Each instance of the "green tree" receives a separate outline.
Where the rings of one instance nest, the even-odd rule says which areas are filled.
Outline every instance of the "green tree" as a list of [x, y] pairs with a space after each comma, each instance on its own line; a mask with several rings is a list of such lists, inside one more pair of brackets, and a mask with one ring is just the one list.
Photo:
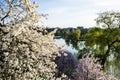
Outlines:
[[65, 33], [65, 40], [70, 40], [71, 34], [70, 30], [66, 30]]
[[80, 36], [81, 32], [79, 29], [73, 30], [75, 29], [71, 30], [69, 30], [69, 29], [65, 31], [65, 40], [67, 44], [68, 45], [72, 44], [72, 47], [76, 49], [79, 49], [78, 42], [80, 40]]
[[94, 50], [96, 47], [97, 51], [98, 49], [99, 55], [96, 55], [100, 57], [101, 57], [103, 61], [102, 60], [103, 64], [104, 64], [107, 58], [110, 54], [111, 53], [114, 51], [114, 52], [119, 54], [120, 52], [120, 28], [119, 29], [120, 21], [120, 12], [107, 11], [109, 12], [100, 13], [98, 19], [97, 17], [96, 21], [99, 27], [101, 27], [101, 26], [105, 28], [92, 28], [91, 28], [86, 35], [85, 38], [86, 41], [85, 42], [86, 46], [94, 47]]
[[85, 36], [85, 41], [86, 39], [85, 45], [88, 46], [92, 47], [97, 44], [100, 44], [98, 42], [98, 38], [102, 33], [103, 35], [103, 29], [96, 27], [89, 29], [86, 35]]
[[72, 40], [74, 41], [78, 41], [80, 38], [80, 33], [81, 33], [79, 29], [75, 30], [72, 30], [71, 35]]

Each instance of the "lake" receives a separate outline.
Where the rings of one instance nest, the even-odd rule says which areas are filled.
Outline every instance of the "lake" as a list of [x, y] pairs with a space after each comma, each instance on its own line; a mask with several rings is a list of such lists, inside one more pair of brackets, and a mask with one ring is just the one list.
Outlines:
[[[108, 62], [107, 60], [104, 66], [104, 70], [108, 72], [113, 75], [120, 80], [120, 58], [117, 58], [117, 59], [113, 56], [115, 55], [110, 55], [110, 57], [108, 57]], [[62, 38], [58, 38], [60, 39], [54, 39], [56, 43], [59, 47], [64, 45], [64, 49], [70, 52], [71, 52], [71, 53], [76, 55], [79, 51], [77, 50], [81, 50], [86, 46], [84, 45], [85, 41], [79, 41], [77, 44], [77, 46], [73, 45], [75, 44], [68, 43], [70, 44], [66, 43], [66, 41]]]
[[[75, 49], [76, 48], [71, 45], [73, 44], [68, 45], [63, 38], [59, 38], [61, 39], [54, 39], [56, 43], [59, 47], [62, 46], [64, 46], [64, 49], [69, 51], [73, 54], [78, 53], [78, 51], [79, 50]], [[79, 49], [83, 49], [85, 47], [84, 42], [85, 41], [81, 41], [78, 43]]]

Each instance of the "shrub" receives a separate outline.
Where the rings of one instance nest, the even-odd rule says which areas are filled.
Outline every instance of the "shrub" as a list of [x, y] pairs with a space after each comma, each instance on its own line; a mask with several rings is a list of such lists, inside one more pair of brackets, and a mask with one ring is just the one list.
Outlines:
[[56, 64], [50, 59], [55, 59], [55, 52], [57, 55], [57, 51], [59, 51], [59, 48], [58, 48], [50, 34], [46, 35], [42, 35], [42, 33], [37, 31], [35, 28], [28, 26], [30, 27], [26, 27], [22, 25], [23, 26], [17, 27], [0, 27], [0, 79], [5, 80], [54, 80], [55, 78], [54, 76], [57, 71], [56, 68]]
[[74, 73], [75, 77], [75, 80], [116, 80], [113, 76], [105, 72], [103, 72], [102, 67], [98, 62], [97, 59], [96, 59], [93, 57], [86, 56], [88, 57], [80, 59], [79, 64]]

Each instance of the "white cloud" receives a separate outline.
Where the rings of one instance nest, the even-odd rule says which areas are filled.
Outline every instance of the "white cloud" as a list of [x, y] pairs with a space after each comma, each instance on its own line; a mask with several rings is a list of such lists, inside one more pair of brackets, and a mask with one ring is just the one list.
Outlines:
[[120, 5], [120, 0], [94, 0], [94, 4], [98, 6], [116, 6]]
[[89, 27], [91, 26], [95, 26], [95, 22], [94, 20], [96, 17], [96, 13], [97, 13], [110, 10], [119, 10], [120, 8], [120, 0], [54, 0], [57, 2], [51, 3], [53, 2], [47, 3], [47, 7], [45, 9], [43, 13], [47, 13], [49, 14], [48, 21], [45, 23], [48, 24], [50, 26], [54, 27], [58, 26], [65, 27], [74, 26], [72, 27], [81, 26]]
[[54, 15], [63, 13], [67, 11], [67, 8], [63, 7], [57, 7], [55, 8], [51, 8], [47, 10], [45, 10], [45, 13], [47, 13], [51, 15], [51, 14], [55, 14]]
[[94, 19], [96, 18], [96, 14], [94, 14], [94, 11], [91, 13], [90, 14], [91, 10], [87, 10], [83, 11], [82, 12], [78, 10], [79, 11], [73, 12], [67, 12], [64, 14], [59, 14], [59, 16], [57, 15], [50, 15], [48, 20], [47, 23], [48, 25], [54, 27], [52, 26], [57, 27], [57, 26], [64, 27], [74, 27], [81, 26], [90, 27], [95, 26], [95, 22]]

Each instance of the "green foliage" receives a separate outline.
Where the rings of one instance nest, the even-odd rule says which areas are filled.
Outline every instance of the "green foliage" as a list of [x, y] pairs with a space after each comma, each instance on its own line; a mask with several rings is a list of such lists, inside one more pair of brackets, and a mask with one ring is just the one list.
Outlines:
[[106, 12], [99, 14], [99, 16], [96, 20], [96, 22], [100, 25], [98, 26], [106, 27], [104, 28], [98, 28], [100, 27], [91, 28], [85, 36], [85, 45], [90, 47], [94, 49], [92, 50], [97, 50], [97, 54], [95, 51], [94, 54], [96, 56], [102, 57], [103, 60], [106, 60], [107, 58], [110, 54], [110, 53], [114, 51], [114, 53], [118, 54], [120, 53], [119, 49], [120, 50], [120, 27], [119, 29], [120, 21], [119, 23], [120, 17], [120, 12], [116, 12], [110, 11], [111, 12]]
[[87, 46], [94, 47], [94, 45], [99, 46], [95, 48], [99, 48], [99, 50], [105, 50], [105, 46], [106, 48], [109, 44], [111, 47], [111, 49], [114, 48], [114, 47], [119, 45], [120, 35], [119, 37], [120, 33], [120, 29], [118, 28], [112, 29], [112, 31], [110, 32], [107, 31], [107, 29], [97, 28], [93, 28], [89, 30], [85, 37], [85, 41], [86, 39], [85, 44]]
[[70, 30], [66, 30], [65, 33], [65, 38], [66, 40], [70, 40], [71, 34]]
[[66, 30], [65, 33], [65, 39], [67, 40], [78, 41], [80, 38], [81, 31], [80, 30], [76, 30], [72, 29], [74, 30], [69, 31], [71, 30]]
[[77, 59], [81, 59], [85, 53], [89, 53], [90, 52], [90, 48], [86, 48], [86, 47], [82, 49], [79, 49], [77, 55], [75, 55], [79, 58]]
[[66, 30], [65, 33], [65, 40], [67, 44], [67, 45], [72, 44], [72, 46], [76, 49], [78, 49], [79, 48], [78, 43], [79, 39], [80, 41], [80, 37], [81, 31], [79, 29], [73, 30], [75, 29], [71, 30]]
[[[94, 45], [100, 43], [96, 41], [98, 41], [98, 37], [103, 33], [103, 29], [95, 27], [96, 28], [93, 28], [89, 29], [86, 35], [85, 36], [85, 40], [86, 40], [85, 44], [86, 46], [90, 46], [93, 47]], [[102, 39], [102, 38], [101, 37], [101, 39]]]
[[71, 37], [73, 40], [79, 40], [80, 38], [80, 30], [72, 30]]

